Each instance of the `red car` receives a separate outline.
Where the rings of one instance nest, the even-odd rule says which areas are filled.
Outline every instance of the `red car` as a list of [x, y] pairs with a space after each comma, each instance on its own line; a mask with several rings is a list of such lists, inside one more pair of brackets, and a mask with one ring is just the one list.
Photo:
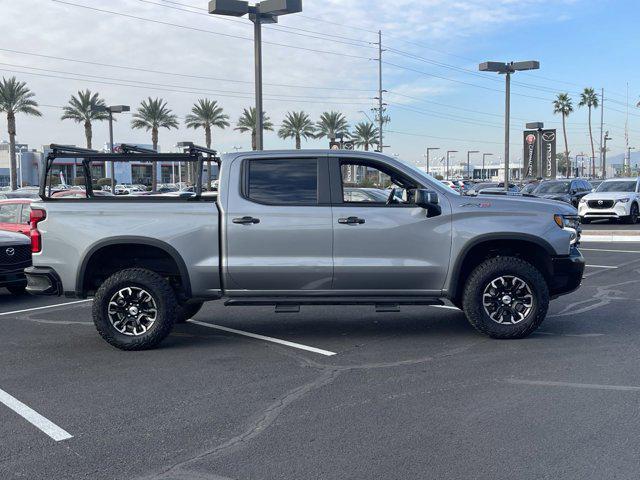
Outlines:
[[30, 213], [30, 205], [35, 199], [21, 198], [0, 200], [0, 230], [18, 232], [28, 236], [30, 229], [29, 221]]

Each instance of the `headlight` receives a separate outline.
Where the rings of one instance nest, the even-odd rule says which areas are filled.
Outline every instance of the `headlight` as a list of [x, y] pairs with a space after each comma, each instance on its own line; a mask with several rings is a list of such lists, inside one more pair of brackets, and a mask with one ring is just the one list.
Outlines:
[[579, 203], [581, 203], [582, 204], [587, 202], [587, 201], [584, 197], [580, 199]]
[[629, 202], [630, 198], [623, 198], [616, 200], [621, 203], [625, 203]]
[[581, 229], [580, 228], [580, 217], [577, 215], [564, 215], [556, 214], [554, 216], [554, 220], [557, 225], [564, 230], [570, 233], [570, 244], [573, 245], [579, 241]]

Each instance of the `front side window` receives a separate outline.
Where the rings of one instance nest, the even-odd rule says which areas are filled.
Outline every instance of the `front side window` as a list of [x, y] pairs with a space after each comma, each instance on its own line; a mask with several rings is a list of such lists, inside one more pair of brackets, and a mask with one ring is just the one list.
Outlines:
[[387, 172], [371, 166], [347, 162], [341, 162], [341, 173], [343, 196], [343, 203], [350, 203], [393, 204], [404, 204], [409, 203], [407, 191], [411, 187], [404, 183], [402, 179], [394, 177], [393, 171]]
[[249, 199], [261, 203], [276, 205], [318, 205], [318, 161], [314, 159], [271, 159], [267, 160], [248, 160], [248, 173], [246, 194]]

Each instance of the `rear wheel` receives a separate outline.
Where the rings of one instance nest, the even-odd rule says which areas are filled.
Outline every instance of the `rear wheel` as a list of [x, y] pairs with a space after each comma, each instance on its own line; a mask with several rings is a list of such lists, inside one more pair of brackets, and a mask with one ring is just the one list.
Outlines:
[[168, 281], [153, 271], [137, 268], [121, 270], [109, 277], [100, 287], [96, 293], [93, 305], [93, 319], [99, 333], [108, 343], [122, 350], [142, 350], [156, 347], [170, 332], [174, 323], [177, 303], [175, 294]]
[[204, 302], [186, 302], [178, 305], [176, 309], [176, 316], [175, 323], [184, 323], [190, 319], [198, 313], [202, 307]]
[[480, 332], [494, 338], [503, 339], [524, 338], [537, 329], [546, 316], [549, 303], [549, 293], [545, 279], [537, 268], [528, 262], [516, 257], [496, 257], [481, 263], [469, 276], [463, 296], [463, 309], [471, 325]]

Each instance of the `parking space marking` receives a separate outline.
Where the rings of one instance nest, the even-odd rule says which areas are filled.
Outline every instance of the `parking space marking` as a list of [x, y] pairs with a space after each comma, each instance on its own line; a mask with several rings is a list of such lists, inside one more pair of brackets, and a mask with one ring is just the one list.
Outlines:
[[9, 394], [1, 389], [0, 390], [0, 403], [2, 403], [36, 427], [57, 442], [72, 438], [73, 436], [55, 424]]
[[626, 386], [614, 385], [592, 384], [562, 382], [548, 381], [540, 381], [516, 379], [506, 379], [507, 383], [527, 385], [538, 386], [567, 387], [571, 388], [590, 389], [603, 390], [626, 391], [640, 391], [640, 386]]
[[640, 253], [640, 251], [630, 250], [607, 249], [584, 248], [583, 248], [581, 246], [580, 250], [583, 251], [589, 251], [604, 252], [625, 253]]
[[620, 267], [616, 266], [612, 266], [594, 265], [586, 265], [586, 267], [594, 268], [609, 269], [616, 269]]
[[69, 305], [84, 303], [93, 301], [90, 299], [84, 299], [86, 300], [81, 300], [69, 302], [58, 304], [49, 305], [13, 311], [0, 313], [0, 316], [4, 316], [22, 313], [25, 313], [33, 311], [58, 307]]
[[202, 322], [191, 319], [187, 322], [205, 327], [222, 331], [265, 341], [282, 345], [307, 351], [327, 356], [333, 356], [337, 353], [301, 344], [275, 338], [252, 333], [234, 329], [218, 325]]
[[456, 310], [460, 310], [460, 309], [454, 306], [442, 305], [430, 305], [431, 307], [436, 308], [447, 309]]

